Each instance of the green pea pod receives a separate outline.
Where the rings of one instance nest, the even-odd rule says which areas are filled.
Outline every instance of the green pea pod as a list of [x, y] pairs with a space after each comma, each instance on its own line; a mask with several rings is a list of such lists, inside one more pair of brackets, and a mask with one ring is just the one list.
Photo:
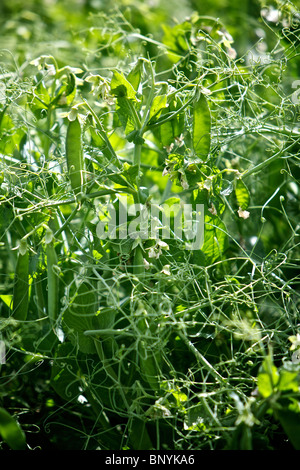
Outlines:
[[13, 295], [13, 317], [17, 320], [25, 321], [27, 317], [28, 308], [29, 288], [29, 253], [26, 240], [22, 240], [20, 245], [17, 263], [15, 273]]
[[69, 121], [66, 138], [66, 156], [71, 186], [77, 197], [83, 191], [84, 177], [84, 169], [83, 156], [82, 143], [81, 126], [77, 116], [74, 121]]
[[200, 96], [193, 104], [193, 121], [192, 134], [193, 148], [195, 153], [204, 160], [206, 159], [210, 151], [211, 141], [211, 118], [210, 109], [207, 102], [206, 98], [204, 94], [200, 94]]
[[241, 436], [240, 441], [240, 449], [243, 450], [252, 450], [252, 435], [251, 428], [245, 424], [243, 422], [243, 427]]
[[51, 322], [54, 323], [58, 316], [58, 306], [59, 284], [59, 280], [57, 272], [55, 269], [58, 263], [57, 256], [53, 241], [46, 244], [47, 266], [48, 290], [48, 314]]
[[139, 277], [143, 276], [145, 273], [145, 269], [143, 252], [142, 248], [138, 245], [137, 245], [134, 252], [133, 271], [134, 274]]
[[156, 351], [154, 351], [151, 342], [151, 340], [147, 339], [147, 332], [149, 329], [149, 325], [147, 321], [147, 314], [145, 310], [140, 313], [137, 323], [137, 327], [141, 334], [144, 339], [140, 339], [138, 347], [139, 357], [140, 370], [142, 378], [147, 382], [153, 390], [159, 390], [159, 372], [160, 368], [159, 366], [160, 358]]
[[147, 343], [144, 341], [140, 341], [139, 346], [139, 359], [140, 363], [141, 375], [143, 378], [150, 386], [154, 390], [159, 390], [159, 378], [158, 380], [159, 365], [157, 362], [157, 358], [150, 345], [149, 344], [147, 348]]
[[0, 408], [0, 434], [5, 442], [7, 443], [12, 450], [26, 450], [26, 440], [25, 435], [19, 424], [17, 422], [4, 408]]

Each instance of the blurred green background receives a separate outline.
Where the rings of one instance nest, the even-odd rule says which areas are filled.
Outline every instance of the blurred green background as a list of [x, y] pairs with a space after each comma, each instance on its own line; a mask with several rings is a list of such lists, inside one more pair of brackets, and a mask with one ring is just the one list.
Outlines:
[[86, 59], [87, 53], [91, 55], [88, 60], [99, 59], [101, 46], [101, 36], [98, 28], [106, 22], [107, 32], [112, 27], [102, 14], [113, 10], [118, 11], [120, 26], [137, 30], [144, 35], [154, 34], [157, 40], [163, 33], [162, 25], [172, 22], [180, 22], [195, 11], [201, 15], [220, 19], [230, 34], [234, 37], [240, 52], [250, 48], [256, 43], [260, 33], [259, 29], [259, 19], [261, 10], [267, 6], [270, 10], [276, 9], [276, 2], [263, 0], [148, 0], [118, 0], [114, 1], [92, 0], [30, 0], [26, 1], [18, 0], [2, 0], [0, 5], [1, 49], [6, 49], [12, 52], [17, 51], [21, 62], [29, 56], [36, 56], [40, 54], [51, 54], [66, 61], [71, 60], [74, 65]]

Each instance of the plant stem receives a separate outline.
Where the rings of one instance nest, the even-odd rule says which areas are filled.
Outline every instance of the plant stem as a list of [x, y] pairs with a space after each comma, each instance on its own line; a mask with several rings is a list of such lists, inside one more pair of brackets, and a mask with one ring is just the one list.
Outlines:
[[101, 122], [99, 118], [87, 101], [83, 98], [84, 103], [85, 103], [95, 120], [98, 126], [98, 128], [101, 138], [104, 140], [116, 166], [120, 169], [122, 166], [110, 142], [108, 137], [104, 130]]
[[[135, 144], [134, 151], [134, 164], [138, 166], [138, 170], [137, 174], [136, 181], [137, 188], [139, 188], [140, 179], [140, 175], [141, 157], [141, 153], [142, 145], [140, 144]], [[138, 203], [139, 201], [139, 196], [138, 198]]]
[[46, 138], [45, 147], [44, 152], [45, 150], [45, 157], [47, 161], [49, 157], [50, 141], [50, 133], [52, 117], [52, 108], [53, 107], [49, 106], [47, 115], [47, 119]]
[[91, 193], [86, 194], [86, 196], [88, 199], [92, 199], [94, 198], [103, 196], [111, 194], [116, 194], [121, 192], [123, 193], [127, 193], [135, 196], [136, 192], [134, 189], [123, 187], [121, 187], [117, 189], [107, 189], [101, 190]]
[[183, 332], [179, 331], [178, 334], [183, 341], [191, 352], [195, 355], [196, 359], [210, 372], [219, 383], [224, 383], [226, 379], [222, 377], [207, 360], [189, 340], [185, 335]]
[[70, 215], [59, 229], [55, 232], [54, 237], [55, 238], [57, 238], [62, 232], [65, 228], [71, 221], [74, 218], [78, 211], [80, 205], [78, 203]]
[[177, 110], [173, 112], [169, 113], [165, 115], [155, 123], [151, 125], [145, 127], [145, 131], [154, 129], [164, 123], [168, 122], [168, 121], [173, 119], [175, 116], [179, 114], [186, 108], [194, 101], [195, 96], [193, 95], [188, 101]]
[[266, 160], [265, 160], [254, 167], [247, 170], [242, 173], [242, 178], [244, 178], [251, 175], [261, 171], [263, 169], [278, 158], [280, 157], [283, 152], [282, 148], [281, 150], [276, 153], [270, 157]]

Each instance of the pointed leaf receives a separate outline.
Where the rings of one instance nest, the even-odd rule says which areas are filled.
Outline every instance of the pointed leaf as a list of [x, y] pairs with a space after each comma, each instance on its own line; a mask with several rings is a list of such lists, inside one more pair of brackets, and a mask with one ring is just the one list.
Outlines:
[[139, 59], [133, 68], [129, 73], [127, 76], [127, 79], [128, 81], [137, 92], [140, 83], [142, 71], [143, 63], [144, 62], [140, 59]]
[[0, 407], [0, 434], [5, 442], [7, 443], [12, 450], [22, 450], [26, 449], [26, 442], [25, 435], [23, 431], [17, 421], [4, 409]]
[[204, 240], [203, 247], [199, 247], [205, 256], [205, 265], [214, 263], [217, 259], [221, 257], [226, 248], [228, 239], [225, 226], [221, 219], [216, 215], [209, 216], [211, 215], [205, 214]]
[[236, 180], [235, 187], [235, 193], [237, 201], [237, 203], [241, 210], [244, 211], [248, 208], [250, 201], [250, 194], [248, 189], [243, 180], [239, 178], [239, 179]]
[[271, 356], [267, 356], [263, 362], [260, 369], [257, 380], [258, 390], [261, 396], [265, 398], [269, 397], [273, 394], [274, 388], [277, 384], [279, 380], [279, 374], [276, 367], [274, 366], [273, 361]]
[[82, 283], [81, 283], [74, 297], [71, 301], [68, 309], [64, 312], [63, 319], [63, 327], [67, 334], [73, 344], [78, 346], [81, 351], [85, 353], [95, 353], [95, 347], [93, 339], [85, 335], [84, 336], [84, 331], [93, 329], [93, 319], [95, 319], [98, 306], [97, 305], [97, 294], [94, 286], [87, 281]]
[[123, 98], [125, 97], [129, 99], [135, 100], [136, 98], [136, 93], [133, 87], [129, 81], [123, 75], [118, 72], [114, 72], [113, 76], [111, 80], [111, 93], [119, 98]]
[[159, 95], [154, 97], [150, 111], [149, 117], [149, 121], [154, 120], [153, 117], [158, 118], [162, 110], [166, 108], [167, 102], [167, 95]]

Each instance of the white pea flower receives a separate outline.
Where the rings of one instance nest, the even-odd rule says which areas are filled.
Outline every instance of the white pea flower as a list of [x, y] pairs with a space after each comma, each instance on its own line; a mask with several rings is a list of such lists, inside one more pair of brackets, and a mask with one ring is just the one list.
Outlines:
[[96, 96], [101, 96], [101, 98], [109, 104], [113, 104], [114, 102], [113, 98], [110, 94], [110, 88], [109, 84], [105, 78], [104, 78], [99, 75], [94, 75], [92, 74], [86, 78], [85, 81], [90, 83], [92, 84], [91, 93]]
[[162, 252], [162, 250], [168, 250], [169, 248], [168, 244], [162, 241], [163, 240], [158, 240], [156, 244], [148, 249], [148, 254], [149, 258], [154, 258], [158, 259]]
[[250, 214], [250, 212], [242, 209], [240, 206], [238, 212], [239, 217], [245, 219], [249, 218]]
[[217, 216], [217, 211], [213, 203], [212, 203], [210, 208], [208, 208], [209, 212], [211, 212], [211, 214], [215, 216], [216, 214]]
[[288, 338], [289, 340], [292, 344], [290, 348], [290, 350], [295, 350], [299, 348], [300, 348], [300, 335], [298, 332], [296, 336], [291, 336]]
[[165, 265], [162, 270], [161, 272], [166, 275], [170, 276], [171, 274], [170, 269], [170, 265]]

